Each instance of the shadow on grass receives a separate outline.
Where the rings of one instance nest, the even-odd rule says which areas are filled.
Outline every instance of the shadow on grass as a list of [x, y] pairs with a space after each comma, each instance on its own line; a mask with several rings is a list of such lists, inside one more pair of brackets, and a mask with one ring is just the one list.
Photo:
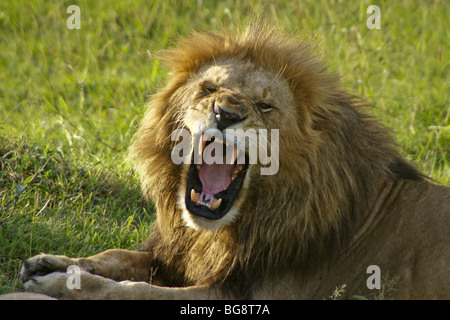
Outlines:
[[19, 284], [18, 275], [23, 260], [41, 252], [66, 255], [74, 257], [91, 255], [112, 248], [136, 249], [148, 237], [151, 225], [154, 219], [153, 206], [142, 199], [137, 178], [132, 170], [123, 165], [114, 164], [105, 159], [93, 163], [46, 147], [29, 143], [22, 138], [0, 136], [0, 294], [16, 290]]

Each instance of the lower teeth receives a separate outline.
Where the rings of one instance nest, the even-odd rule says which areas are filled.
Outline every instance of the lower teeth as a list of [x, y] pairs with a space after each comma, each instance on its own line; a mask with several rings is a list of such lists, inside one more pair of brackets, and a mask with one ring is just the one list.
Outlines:
[[211, 205], [210, 208], [212, 210], [216, 210], [220, 205], [222, 201], [222, 198], [218, 199], [215, 199]]
[[215, 199], [215, 197], [211, 204], [202, 202], [200, 199], [200, 194], [196, 193], [194, 189], [191, 189], [191, 199], [194, 204], [198, 206], [198, 205], [202, 205], [214, 211], [214, 210], [218, 209], [221, 204], [223, 198]]

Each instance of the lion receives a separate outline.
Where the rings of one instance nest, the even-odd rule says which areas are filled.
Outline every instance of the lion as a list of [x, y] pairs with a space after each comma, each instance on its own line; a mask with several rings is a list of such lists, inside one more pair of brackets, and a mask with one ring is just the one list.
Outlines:
[[[140, 251], [114, 249], [86, 258], [75, 258], [46, 254], [37, 255], [25, 261], [21, 273], [23, 290], [64, 299], [327, 299], [338, 286], [346, 285], [341, 298], [350, 299], [356, 295], [371, 297], [378, 293], [380, 279], [398, 279], [390, 298], [397, 299], [450, 299], [450, 188], [437, 185], [402, 158], [386, 128], [365, 112], [366, 103], [343, 88], [337, 76], [329, 72], [312, 45], [295, 35], [274, 28], [251, 25], [238, 32], [193, 32], [189, 37], [181, 39], [175, 49], [165, 51], [164, 58], [171, 70], [167, 84], [153, 96], [132, 142], [131, 151], [141, 183], [143, 195], [156, 205], [156, 218], [149, 240]], [[180, 151], [184, 161], [174, 163], [174, 151], [182, 139], [176, 133], [190, 132], [189, 148]], [[270, 152], [272, 163], [263, 158], [250, 162], [250, 152], [255, 147]], [[71, 274], [65, 272], [71, 266], [79, 267], [79, 288], [67, 285]], [[214, 147], [209, 155], [221, 160], [226, 158], [219, 153], [231, 149], [231, 156], [222, 162], [208, 163], [202, 154]], [[228, 136], [239, 130], [247, 134], [251, 129], [257, 136], [245, 135], [243, 147]], [[262, 173], [274, 163], [275, 171]], [[268, 134], [262, 139], [263, 132], [276, 132], [278, 136]], [[195, 154], [200, 155], [200, 163], [194, 162]], [[210, 128], [214, 134], [205, 134]]]

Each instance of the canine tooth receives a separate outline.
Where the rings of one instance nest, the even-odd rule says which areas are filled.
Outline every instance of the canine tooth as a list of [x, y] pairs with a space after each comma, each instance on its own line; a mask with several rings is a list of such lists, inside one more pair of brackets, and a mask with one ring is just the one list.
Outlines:
[[245, 151], [238, 148], [236, 150], [237, 159], [237, 163], [238, 165], [242, 165], [245, 164]]
[[202, 140], [202, 144], [201, 153], [202, 155], [205, 148], [206, 144], [206, 140]]
[[216, 210], [220, 205], [222, 201], [222, 198], [218, 199], [214, 199], [214, 200], [210, 207], [211, 210]]
[[232, 164], [234, 164], [238, 156], [238, 150], [237, 146], [234, 146], [233, 153], [233, 159]]
[[233, 173], [232, 180], [233, 181], [235, 180], [238, 174], [242, 171], [243, 167], [243, 165], [237, 165]]
[[198, 153], [201, 157], [203, 153], [203, 151], [205, 147], [206, 142], [204, 138], [204, 135], [202, 134], [199, 139], [198, 144]]
[[225, 152], [226, 156], [226, 164], [234, 164], [237, 158], [238, 152], [237, 147], [233, 145], [228, 144], [227, 143]]
[[201, 196], [197, 193], [196, 193], [194, 189], [191, 189], [191, 200], [195, 203], [193, 204], [198, 204], [200, 197]]

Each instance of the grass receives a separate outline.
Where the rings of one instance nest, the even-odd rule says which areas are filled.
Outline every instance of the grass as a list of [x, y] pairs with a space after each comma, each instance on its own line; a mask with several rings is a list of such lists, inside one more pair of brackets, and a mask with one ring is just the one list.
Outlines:
[[[384, 124], [392, 129], [403, 155], [423, 171], [442, 184], [450, 185], [449, 61], [449, 40], [447, 19], [450, 14], [450, 3], [446, 1], [376, 1], [381, 9], [381, 30], [368, 30], [366, 9], [373, 1], [278, 0], [269, 3], [261, 1], [109, 1], [17, 1], [0, 1], [0, 193], [0, 294], [16, 290], [18, 286], [17, 274], [22, 260], [41, 251], [72, 256], [87, 256], [113, 247], [134, 248], [147, 236], [153, 217], [152, 204], [145, 204], [139, 196], [139, 186], [126, 156], [130, 140], [143, 113], [143, 107], [149, 96], [163, 84], [168, 70], [154, 56], [159, 50], [172, 46], [178, 36], [188, 34], [191, 29], [214, 29], [221, 25], [230, 28], [251, 18], [255, 13], [264, 8], [267, 21], [300, 31], [306, 38], [314, 37], [332, 70], [342, 75], [342, 81], [348, 89], [376, 104], [372, 111]], [[70, 30], [66, 27], [67, 7], [74, 4], [81, 8], [81, 30]]]
[[140, 197], [138, 184], [131, 170], [117, 170], [100, 161], [92, 162], [72, 159], [61, 152], [27, 142], [22, 138], [8, 138], [0, 137], [0, 266], [0, 290], [6, 292], [18, 286], [18, 273], [23, 259], [41, 252], [49, 252], [76, 257], [90, 255], [112, 248], [134, 248], [144, 241], [153, 220], [152, 207], [145, 204]]

